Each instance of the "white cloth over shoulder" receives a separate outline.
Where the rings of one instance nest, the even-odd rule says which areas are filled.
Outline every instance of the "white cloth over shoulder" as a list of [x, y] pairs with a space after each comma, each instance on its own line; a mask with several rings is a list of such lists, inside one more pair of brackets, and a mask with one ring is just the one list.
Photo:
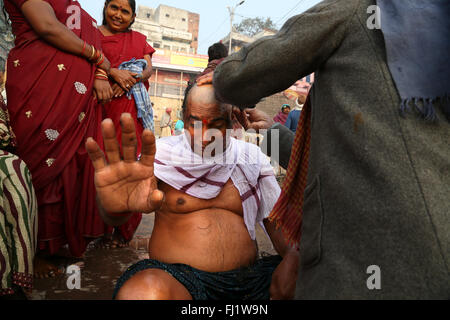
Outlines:
[[264, 230], [262, 220], [268, 217], [280, 194], [281, 190], [275, 177], [270, 163], [258, 146], [231, 138], [227, 142], [226, 151], [214, 157], [204, 158], [193, 152], [185, 134], [159, 139], [156, 142], [155, 168], [154, 172], [156, 177], [176, 189], [194, 197], [202, 199], [212, 199], [218, 196], [227, 181], [231, 179], [234, 185], [238, 189], [242, 203], [244, 215], [244, 221], [251, 238], [255, 240], [256, 236], [255, 231], [256, 223], [260, 223]]

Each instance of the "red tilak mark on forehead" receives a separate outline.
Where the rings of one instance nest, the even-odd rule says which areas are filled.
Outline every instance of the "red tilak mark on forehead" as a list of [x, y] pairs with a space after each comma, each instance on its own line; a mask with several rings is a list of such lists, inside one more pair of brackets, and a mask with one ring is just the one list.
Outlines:
[[208, 123], [209, 122], [205, 119], [202, 119], [202, 121], [203, 125], [207, 125]]

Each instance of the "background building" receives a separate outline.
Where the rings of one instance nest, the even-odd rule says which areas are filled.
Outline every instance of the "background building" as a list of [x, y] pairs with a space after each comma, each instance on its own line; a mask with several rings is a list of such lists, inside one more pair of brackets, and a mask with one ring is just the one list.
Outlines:
[[147, 36], [149, 42], [155, 49], [159, 48], [172, 51], [185, 53], [196, 54], [198, 49], [199, 15], [185, 10], [164, 5], [160, 5], [155, 9], [144, 6], [138, 6], [136, 21], [133, 25], [132, 29], [142, 33]]
[[[273, 35], [277, 32], [269, 29], [265, 29], [260, 32], [253, 36], [253, 37], [233, 31], [232, 34], [231, 52], [235, 52], [240, 50], [242, 47], [253, 42], [262, 37], [267, 36]], [[229, 34], [220, 41], [223, 43], [228, 49], [229, 45], [230, 34]]]
[[171, 51], [162, 49], [157, 49], [152, 58], [153, 74], [149, 81], [150, 85], [149, 92], [151, 100], [154, 104], [155, 135], [159, 135], [160, 131], [159, 123], [166, 108], [170, 107], [173, 110], [172, 115], [172, 119], [175, 123], [177, 119], [181, 119], [181, 108], [184, 97], [184, 93], [189, 81], [193, 81], [206, 67], [208, 62], [208, 56], [204, 55], [197, 55]]

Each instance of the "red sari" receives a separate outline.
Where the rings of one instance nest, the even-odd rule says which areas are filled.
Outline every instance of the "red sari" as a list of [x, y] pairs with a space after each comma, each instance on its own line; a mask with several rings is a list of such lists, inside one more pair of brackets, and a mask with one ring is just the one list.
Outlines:
[[[17, 154], [25, 161], [31, 171], [39, 207], [38, 248], [55, 254], [63, 245], [68, 244], [72, 255], [81, 256], [85, 251], [89, 238], [102, 236], [104, 230], [102, 221], [97, 211], [93, 178], [94, 171], [84, 146], [87, 137], [92, 137], [99, 142], [100, 132], [101, 109], [93, 99], [93, 87], [95, 67], [83, 58], [59, 50], [41, 39], [33, 30], [19, 9], [26, 0], [5, 0], [5, 7], [9, 14], [16, 39], [15, 44], [8, 57], [8, 69], [6, 86], [11, 123], [18, 140]], [[97, 47], [101, 46], [99, 34], [94, 21], [80, 6], [77, 2], [69, 0], [44, 0], [51, 5], [59, 21], [66, 25], [80, 38]]]
[[[102, 49], [105, 55], [109, 59], [112, 68], [118, 68], [121, 63], [131, 60], [132, 58], [143, 59], [145, 55], [152, 55], [155, 51], [147, 42], [146, 38], [143, 34], [131, 30], [129, 31], [109, 36], [101, 35]], [[113, 121], [119, 142], [121, 145], [121, 136], [120, 117], [122, 113], [130, 113], [134, 120], [136, 129], [137, 141], [137, 154], [140, 154], [142, 145], [141, 136], [143, 132], [143, 126], [141, 120], [137, 118], [137, 110], [134, 98], [131, 94], [130, 100], [125, 94], [122, 97], [114, 98], [109, 104], [105, 105], [105, 115]], [[131, 240], [142, 218], [142, 213], [134, 213], [127, 223], [117, 228], [126, 242]], [[148, 91], [149, 85], [147, 80], [145, 84]], [[109, 228], [109, 232], [112, 233], [112, 228]]]

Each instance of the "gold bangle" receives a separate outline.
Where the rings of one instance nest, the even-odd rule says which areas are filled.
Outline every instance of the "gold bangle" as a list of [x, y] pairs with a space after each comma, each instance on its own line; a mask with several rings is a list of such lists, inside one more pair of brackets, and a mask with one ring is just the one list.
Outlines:
[[105, 75], [108, 75], [106, 71], [100, 68], [98, 68], [97, 67], [96, 72], [99, 72]]
[[91, 46], [92, 53], [91, 56], [87, 59], [89, 60], [93, 60], [91, 59], [95, 56], [96, 50], [95, 52], [95, 48], [92, 44]]

